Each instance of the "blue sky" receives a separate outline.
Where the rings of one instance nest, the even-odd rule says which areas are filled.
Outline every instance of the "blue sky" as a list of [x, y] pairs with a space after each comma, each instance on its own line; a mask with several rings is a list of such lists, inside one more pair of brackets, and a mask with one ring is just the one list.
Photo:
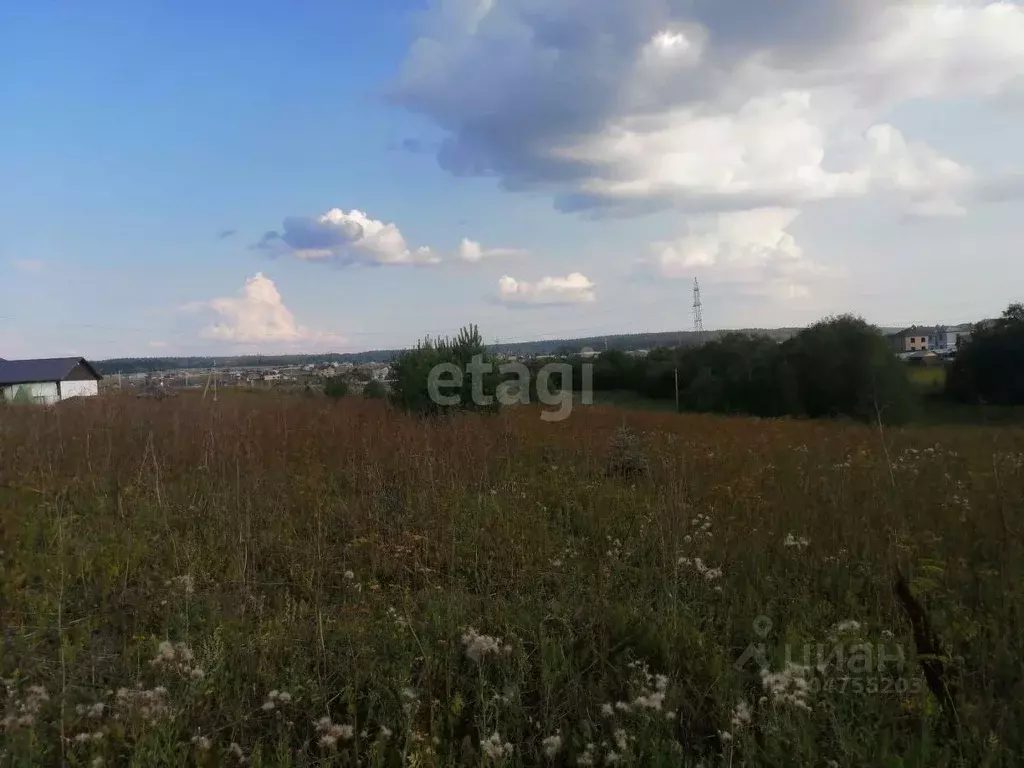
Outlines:
[[56, 2], [3, 4], [0, 19], [0, 356], [213, 354], [389, 348], [475, 321], [490, 340], [688, 328], [691, 280], [702, 279], [706, 323], [713, 327], [798, 325], [848, 309], [883, 324], [965, 321], [998, 314], [1023, 286], [1020, 136], [1024, 127], [1024, 11], [1018, 3], [900, 3], [787, 0], [756, 24], [763, 3], [667, 4], [654, 0], [448, 0], [444, 2], [105, 2]]

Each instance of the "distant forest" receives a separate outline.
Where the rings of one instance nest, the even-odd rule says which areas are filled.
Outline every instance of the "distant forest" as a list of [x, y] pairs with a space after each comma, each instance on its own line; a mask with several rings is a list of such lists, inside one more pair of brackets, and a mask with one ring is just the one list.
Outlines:
[[[259, 355], [216, 357], [119, 358], [100, 361], [95, 365], [103, 375], [120, 373], [124, 374], [181, 369], [208, 369], [212, 367], [277, 367], [336, 362], [359, 364], [375, 362], [389, 362], [403, 350], [388, 349], [362, 352], [312, 355]], [[609, 350], [630, 351], [646, 349], [692, 346], [697, 343], [697, 335], [691, 331], [626, 334], [507, 343], [488, 346], [492, 353], [514, 355], [559, 355], [574, 354], [586, 347], [599, 351]], [[781, 341], [792, 338], [801, 328], [780, 328], [776, 329], [743, 329], [739, 332], [765, 336]], [[710, 331], [705, 334], [705, 341], [714, 340], [731, 331]]]

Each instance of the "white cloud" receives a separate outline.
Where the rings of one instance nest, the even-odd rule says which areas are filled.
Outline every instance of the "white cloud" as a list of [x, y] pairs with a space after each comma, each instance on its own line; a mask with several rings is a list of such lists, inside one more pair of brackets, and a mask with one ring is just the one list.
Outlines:
[[596, 301], [595, 284], [578, 271], [563, 277], [545, 277], [534, 283], [520, 281], [506, 275], [499, 280], [499, 297], [501, 302], [507, 305], [560, 305], [590, 303]]
[[958, 215], [966, 213], [960, 201], [970, 194], [976, 177], [973, 171], [940, 154], [930, 147], [920, 143], [908, 143], [897, 129], [888, 124], [878, 124], [868, 131], [867, 137], [873, 148], [870, 170], [871, 177], [882, 188], [904, 193], [909, 197], [912, 210], [921, 215], [931, 216]]
[[693, 219], [689, 234], [673, 241], [656, 243], [651, 246], [651, 255], [646, 264], [662, 277], [691, 279], [699, 275], [702, 280], [742, 285], [748, 292], [767, 294], [779, 298], [800, 298], [812, 293], [808, 283], [826, 275], [830, 272], [809, 258], [787, 229], [799, 215], [796, 209], [767, 208]]
[[508, 256], [525, 255], [525, 251], [507, 248], [485, 248], [478, 242], [464, 237], [460, 243], [458, 255], [459, 259], [465, 262], [472, 263], [476, 263], [484, 260]]
[[[434, 266], [450, 258], [427, 246], [411, 249], [398, 227], [394, 224], [370, 218], [366, 213], [355, 209], [347, 212], [339, 208], [334, 208], [321, 215], [313, 217], [289, 217], [284, 220], [282, 232], [268, 232], [256, 246], [276, 256], [285, 256], [305, 261], [331, 262], [343, 266], [351, 265]], [[478, 242], [464, 238], [457, 252], [451, 257], [467, 262], [476, 262], [489, 258], [520, 253], [513, 249], [500, 248], [486, 249]]]
[[[626, 213], [671, 205], [691, 211], [798, 205], [814, 200], [881, 193], [902, 199], [915, 211], [928, 214], [957, 213], [983, 183], [970, 170], [912, 139], [879, 154], [878, 134], [893, 109], [907, 102], [997, 96], [1024, 77], [1024, 7], [1017, 3], [974, 0], [810, 0], [667, 3], [663, 0], [567, 0], [435, 1], [420, 36], [410, 49], [394, 95], [400, 103], [431, 118], [447, 134], [438, 159], [453, 174], [498, 175], [507, 188], [549, 187], [562, 210], [610, 209]], [[889, 160], [902, 167], [899, 173], [882, 170]]]
[[283, 231], [267, 233], [258, 246], [278, 255], [286, 255], [297, 259], [311, 261], [331, 261], [339, 264], [416, 265], [430, 265], [441, 261], [430, 248], [421, 247], [411, 251], [397, 225], [373, 219], [359, 209], [348, 212], [338, 208], [334, 208], [317, 217], [289, 217], [284, 220]]
[[342, 341], [336, 334], [314, 332], [299, 324], [291, 310], [285, 305], [275, 284], [271, 279], [259, 272], [247, 280], [240, 296], [231, 298], [218, 298], [207, 303], [208, 308], [220, 316], [221, 321], [205, 328], [201, 336], [208, 339], [249, 344], [274, 343], [288, 344], [305, 341]]

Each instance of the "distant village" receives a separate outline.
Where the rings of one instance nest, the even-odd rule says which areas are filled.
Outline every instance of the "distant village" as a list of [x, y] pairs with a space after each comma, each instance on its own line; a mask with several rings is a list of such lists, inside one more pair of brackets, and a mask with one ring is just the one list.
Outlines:
[[[388, 385], [391, 367], [383, 362], [324, 362], [287, 365], [244, 365], [202, 368], [182, 368], [159, 371], [100, 374], [96, 366], [80, 357], [31, 360], [0, 360], [0, 402], [51, 404], [74, 397], [92, 396], [113, 388], [132, 390], [141, 396], [162, 397], [181, 390], [217, 391], [222, 388], [258, 390], [321, 391], [330, 379], [345, 378], [352, 393], [359, 394], [370, 381]], [[994, 322], [987, 320], [975, 324], [923, 326], [915, 325], [886, 335], [896, 356], [910, 365], [944, 365], [955, 359], [957, 352], [971, 337], [974, 330]], [[597, 357], [609, 348], [607, 339], [602, 346], [563, 347], [557, 355], [523, 350], [495, 351], [495, 356], [502, 360], [547, 359], [568, 355], [589, 359]], [[612, 346], [631, 356], [646, 357], [648, 349], [621, 349], [621, 337], [613, 337], [620, 342]], [[772, 336], [781, 342], [788, 335], [776, 330]], [[715, 338], [724, 332], [708, 333], [707, 338]]]
[[156, 388], [175, 390], [222, 388], [271, 389], [289, 389], [322, 388], [327, 380], [337, 377], [343, 377], [350, 381], [353, 392], [359, 393], [369, 381], [387, 382], [390, 372], [390, 365], [383, 363], [369, 363], [361, 364], [335, 362], [284, 366], [251, 366], [178, 369], [165, 371], [109, 375], [103, 384], [108, 387], [134, 388], [144, 390]]

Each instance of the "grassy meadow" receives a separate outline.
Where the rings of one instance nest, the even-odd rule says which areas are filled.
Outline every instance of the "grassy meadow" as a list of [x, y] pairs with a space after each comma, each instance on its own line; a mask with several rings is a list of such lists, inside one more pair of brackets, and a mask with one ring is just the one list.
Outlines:
[[158, 402], [112, 396], [42, 408], [0, 408], [0, 765], [499, 766], [1007, 766], [1024, 764], [1024, 428], [959, 426], [886, 430], [849, 423], [712, 417], [578, 407], [568, 421], [547, 424], [533, 407], [427, 422], [360, 400], [222, 395], [217, 403], [185, 396]]

